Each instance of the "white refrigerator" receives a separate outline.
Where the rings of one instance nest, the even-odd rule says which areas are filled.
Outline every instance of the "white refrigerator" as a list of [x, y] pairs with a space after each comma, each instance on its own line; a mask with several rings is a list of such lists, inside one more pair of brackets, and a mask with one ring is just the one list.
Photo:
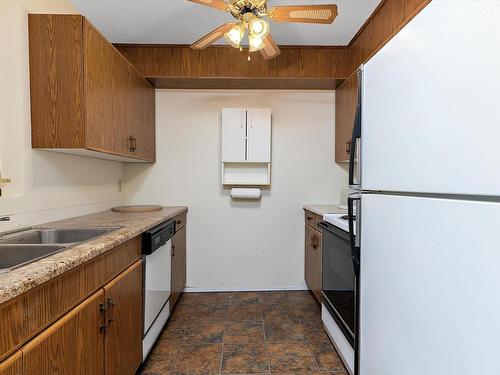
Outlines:
[[359, 258], [358, 311], [358, 329], [356, 366], [358, 375], [500, 375], [500, 1], [461, 0], [434, 0], [362, 67], [359, 76], [361, 83], [359, 110], [353, 136], [353, 169], [350, 174], [351, 186], [359, 191], [350, 198], [350, 205], [356, 207], [357, 235], [352, 255]]

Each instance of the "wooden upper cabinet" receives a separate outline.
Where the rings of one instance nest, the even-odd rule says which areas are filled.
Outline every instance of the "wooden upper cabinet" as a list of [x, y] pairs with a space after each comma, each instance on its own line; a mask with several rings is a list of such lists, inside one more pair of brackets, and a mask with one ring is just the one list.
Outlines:
[[108, 375], [134, 374], [142, 361], [143, 312], [142, 275], [142, 261], [138, 261], [131, 267], [104, 287], [106, 303], [106, 320], [105, 351], [106, 355], [105, 366], [105, 374]]
[[55, 374], [64, 375], [100, 375], [104, 374], [104, 331], [100, 328], [104, 321], [104, 317], [100, 307], [104, 302], [104, 293], [101, 289], [34, 339], [22, 348], [23, 375], [51, 375]]
[[358, 86], [357, 73], [355, 72], [341, 85], [336, 89], [335, 106], [335, 161], [338, 163], [349, 162], [349, 153], [351, 145], [351, 140], [356, 111], [358, 100]]
[[0, 375], [22, 375], [22, 352], [18, 351], [10, 357], [4, 361], [0, 363]]
[[177, 300], [184, 289], [186, 284], [186, 225], [179, 230], [177, 227], [177, 231], [172, 240], [171, 286], [170, 307], [171, 310], [173, 308]]
[[155, 161], [155, 97], [153, 88], [135, 69], [84, 17], [77, 15], [40, 15], [30, 14], [29, 19], [30, 72], [31, 96], [32, 147], [101, 158], [125, 161]]
[[[137, 75], [133, 68], [130, 65], [127, 74], [128, 78], [126, 88], [126, 93], [125, 98], [127, 105], [125, 112], [128, 120], [128, 137], [132, 137], [134, 149], [132, 154], [140, 158], [148, 160], [154, 160], [155, 156], [155, 94], [149, 83]], [[139, 104], [140, 110], [135, 109]], [[150, 126], [144, 126], [144, 124], [150, 124]]]

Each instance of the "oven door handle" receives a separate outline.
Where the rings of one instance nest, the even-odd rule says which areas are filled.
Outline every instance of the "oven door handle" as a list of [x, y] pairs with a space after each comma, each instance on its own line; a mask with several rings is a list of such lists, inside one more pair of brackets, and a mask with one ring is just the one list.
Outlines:
[[[359, 238], [359, 232], [355, 236], [354, 229], [355, 225], [354, 212], [354, 206], [355, 202], [358, 203], [362, 200], [359, 195], [351, 195], [348, 199], [348, 209], [349, 231], [351, 250], [351, 254], [355, 275], [359, 277], [360, 263], [360, 247], [358, 242]], [[357, 205], [358, 208], [356, 213], [358, 221], [360, 218], [359, 205]]]
[[319, 228], [327, 230], [329, 229], [329, 225], [324, 222], [319, 222], [317, 225]]

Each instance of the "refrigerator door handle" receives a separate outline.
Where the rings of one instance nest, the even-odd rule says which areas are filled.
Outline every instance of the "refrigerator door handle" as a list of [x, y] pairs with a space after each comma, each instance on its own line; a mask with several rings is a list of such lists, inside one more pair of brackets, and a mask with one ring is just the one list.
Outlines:
[[[360, 208], [361, 198], [360, 194], [354, 194], [348, 197], [348, 206], [349, 228], [349, 232], [351, 248], [351, 253], [353, 264], [354, 269], [356, 276], [359, 276], [360, 260], [360, 224], [359, 226], [360, 218]], [[356, 232], [355, 234], [354, 227], [356, 224]], [[354, 212], [354, 207], [356, 207], [356, 212]], [[356, 220], [354, 218], [356, 214]]]
[[356, 169], [355, 164], [357, 161], [359, 164], [359, 158], [356, 158], [358, 147], [357, 143], [360, 137], [360, 125], [361, 121], [360, 117], [360, 106], [358, 103], [356, 110], [355, 121], [353, 129], [350, 147], [349, 168], [349, 184], [351, 187], [359, 185], [359, 181], [356, 181], [355, 176]]
[[[358, 89], [358, 102], [356, 108], [355, 119], [354, 121], [349, 154], [349, 184], [353, 189], [361, 185], [361, 172], [360, 174], [361, 166], [361, 158], [360, 145], [362, 122], [362, 113], [361, 109], [362, 103], [362, 95], [363, 73], [362, 67], [357, 71]], [[358, 164], [356, 169], [356, 163]]]

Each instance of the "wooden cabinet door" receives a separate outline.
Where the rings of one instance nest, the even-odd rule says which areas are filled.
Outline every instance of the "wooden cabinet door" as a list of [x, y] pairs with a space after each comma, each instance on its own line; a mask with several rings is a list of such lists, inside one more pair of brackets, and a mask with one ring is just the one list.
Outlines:
[[155, 161], [156, 157], [155, 122], [155, 89], [147, 82], [142, 79], [141, 96], [141, 105], [142, 125], [142, 141], [139, 149], [140, 155], [143, 159]]
[[104, 302], [104, 293], [101, 289], [55, 323], [23, 347], [23, 375], [73, 375], [77, 374], [86, 375], [102, 375], [104, 371], [104, 332], [101, 328], [104, 316], [100, 310], [101, 306]]
[[173, 308], [178, 298], [185, 288], [186, 282], [186, 227], [181, 228], [183, 229], [178, 230], [172, 239], [172, 256], [171, 285], [170, 308], [171, 310]]
[[105, 296], [107, 309], [106, 314], [106, 320], [105, 351], [106, 355], [105, 366], [105, 375], [115, 374], [119, 375], [128, 374], [134, 374], [142, 360], [143, 313], [142, 265], [142, 261], [138, 261], [132, 266], [104, 287]]
[[29, 14], [29, 41], [30, 77], [32, 148], [81, 148], [85, 146], [85, 130], [83, 80], [82, 43], [82, 16], [74, 15]]
[[350, 145], [355, 117], [356, 109], [358, 102], [358, 88], [357, 73], [355, 72], [340, 86], [336, 89], [335, 128], [335, 159], [336, 163], [349, 162], [349, 155]]
[[83, 25], [83, 45], [85, 94], [86, 106], [86, 120], [85, 124], [87, 148], [98, 151], [102, 151], [124, 156], [128, 156], [128, 132], [125, 113], [126, 106], [125, 99], [125, 81], [127, 77], [127, 65], [121, 56], [86, 19]]
[[305, 280], [308, 287], [314, 294], [318, 301], [321, 301], [322, 275], [322, 259], [321, 236], [321, 232], [305, 224]]
[[23, 352], [19, 351], [18, 352], [12, 355], [2, 362], [0, 362], [0, 375], [22, 375], [22, 353]]
[[153, 161], [155, 160], [155, 96], [153, 87], [148, 82], [144, 80], [134, 68], [129, 65], [127, 74], [126, 87], [126, 94], [127, 104], [126, 108], [127, 118], [127, 123], [129, 136], [133, 139], [134, 147], [130, 149], [130, 156]]

